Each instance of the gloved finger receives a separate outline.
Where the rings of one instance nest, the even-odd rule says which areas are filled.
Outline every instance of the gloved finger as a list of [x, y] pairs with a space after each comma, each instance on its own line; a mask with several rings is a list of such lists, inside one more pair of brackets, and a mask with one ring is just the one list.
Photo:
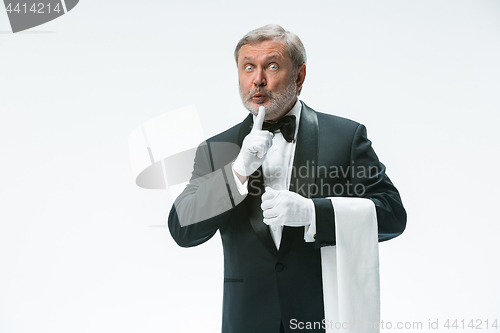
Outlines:
[[258, 113], [255, 120], [252, 130], [262, 130], [262, 127], [264, 120], [266, 112], [264, 107], [260, 105]]
[[256, 138], [252, 143], [252, 144], [249, 148], [252, 153], [261, 153], [266, 154], [270, 147], [270, 145], [268, 141], [264, 138]]
[[263, 210], [263, 217], [266, 218], [275, 218], [279, 217], [280, 213], [278, 208], [277, 210], [275, 207], [265, 210]]
[[280, 203], [282, 201], [280, 196], [279, 195], [280, 191], [274, 191], [278, 193], [273, 197], [269, 197], [269, 195], [274, 195], [272, 194], [268, 194], [264, 199], [264, 194], [261, 206], [262, 210], [264, 211], [272, 209], [278, 209], [279, 206], [281, 206]]
[[274, 133], [270, 132], [266, 130], [259, 130], [253, 132], [254, 138], [254, 140], [260, 140], [268, 142], [272, 142], [273, 136], [274, 138]]
[[257, 156], [258, 158], [262, 158], [266, 155], [267, 151], [267, 149], [265, 149], [262, 145], [259, 150], [257, 152]]
[[265, 140], [267, 144], [267, 148], [269, 149], [273, 144], [273, 141], [274, 133], [268, 132], [267, 135], [266, 140]]
[[260, 150], [260, 149], [259, 145], [255, 144], [252, 144], [254, 145], [248, 147], [248, 152], [250, 152], [252, 154], [257, 154]]
[[263, 194], [261, 198], [262, 202], [269, 200], [271, 200], [276, 197], [279, 193], [279, 191], [275, 190], [268, 186], [265, 189], [265, 193]]
[[258, 152], [264, 150], [266, 146], [266, 143], [258, 140], [255, 140], [250, 147], [252, 151]]
[[285, 225], [284, 220], [282, 216], [278, 216], [280, 217], [268, 218], [264, 218], [263, 221], [266, 224], [270, 226], [281, 226]]
[[276, 218], [264, 218], [263, 221], [266, 225], [273, 226], [277, 226], [281, 225], [280, 223], [280, 219]]
[[266, 155], [268, 150], [269, 150], [268, 144], [265, 142], [258, 142], [256, 146], [257, 147], [256, 152], [257, 150], [257, 156], [258, 158], [262, 158]]
[[252, 139], [252, 143], [256, 143], [256, 142], [265, 144], [265, 145], [269, 147], [272, 146], [274, 134], [268, 131], [266, 131], [260, 130], [262, 131], [257, 131], [253, 133], [252, 132], [253, 137]]
[[263, 200], [261, 205], [261, 209], [265, 212], [265, 211], [273, 208], [274, 206], [274, 200], [270, 199], [271, 200]]

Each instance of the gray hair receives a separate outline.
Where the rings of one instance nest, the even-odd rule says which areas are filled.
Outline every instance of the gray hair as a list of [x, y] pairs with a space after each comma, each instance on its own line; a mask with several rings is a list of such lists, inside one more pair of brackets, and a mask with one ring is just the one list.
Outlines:
[[247, 44], [253, 44], [268, 40], [279, 40], [284, 42], [286, 51], [292, 60], [294, 66], [294, 70], [297, 70], [301, 65], [306, 63], [307, 58], [305, 49], [299, 37], [293, 33], [285, 30], [281, 26], [274, 24], [269, 24], [249, 32], [242, 38], [241, 38], [236, 47], [234, 53], [236, 64], [238, 64], [238, 58], [241, 47]]

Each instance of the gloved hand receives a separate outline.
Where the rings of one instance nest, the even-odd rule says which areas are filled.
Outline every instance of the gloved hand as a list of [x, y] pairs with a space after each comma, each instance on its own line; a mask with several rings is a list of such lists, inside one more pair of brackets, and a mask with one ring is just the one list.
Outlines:
[[233, 168], [235, 172], [242, 176], [249, 176], [261, 166], [272, 143], [273, 134], [266, 130], [262, 130], [262, 126], [265, 116], [265, 108], [261, 106], [257, 115], [251, 132], [247, 135], [243, 141], [241, 150], [234, 163]]
[[287, 190], [275, 190], [267, 186], [265, 192], [261, 197], [262, 201], [261, 207], [263, 211], [264, 218], [263, 222], [268, 225], [275, 226], [288, 226], [297, 227], [311, 225], [315, 210], [312, 199], [308, 199], [294, 192], [291, 192]]

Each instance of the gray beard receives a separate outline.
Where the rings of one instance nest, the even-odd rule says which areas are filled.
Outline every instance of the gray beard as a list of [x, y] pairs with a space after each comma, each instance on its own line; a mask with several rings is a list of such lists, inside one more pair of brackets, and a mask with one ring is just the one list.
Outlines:
[[297, 85], [295, 80], [290, 80], [289, 84], [288, 84], [286, 89], [282, 92], [275, 94], [270, 92], [265, 89], [255, 89], [251, 91], [248, 95], [244, 95], [240, 89], [240, 96], [245, 107], [249, 111], [253, 114], [257, 116], [259, 105], [255, 105], [250, 98], [255, 94], [257, 90], [266, 94], [269, 99], [268, 104], [266, 107], [266, 117], [273, 119], [278, 119], [290, 110], [285, 110], [289, 105], [297, 96]]

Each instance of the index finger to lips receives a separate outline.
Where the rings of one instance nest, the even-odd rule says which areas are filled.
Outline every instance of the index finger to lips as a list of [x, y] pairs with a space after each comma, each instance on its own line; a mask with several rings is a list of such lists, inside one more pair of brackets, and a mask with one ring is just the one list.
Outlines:
[[264, 107], [260, 105], [258, 113], [255, 120], [253, 128], [255, 130], [262, 130], [262, 127], [264, 120], [266, 112]]

